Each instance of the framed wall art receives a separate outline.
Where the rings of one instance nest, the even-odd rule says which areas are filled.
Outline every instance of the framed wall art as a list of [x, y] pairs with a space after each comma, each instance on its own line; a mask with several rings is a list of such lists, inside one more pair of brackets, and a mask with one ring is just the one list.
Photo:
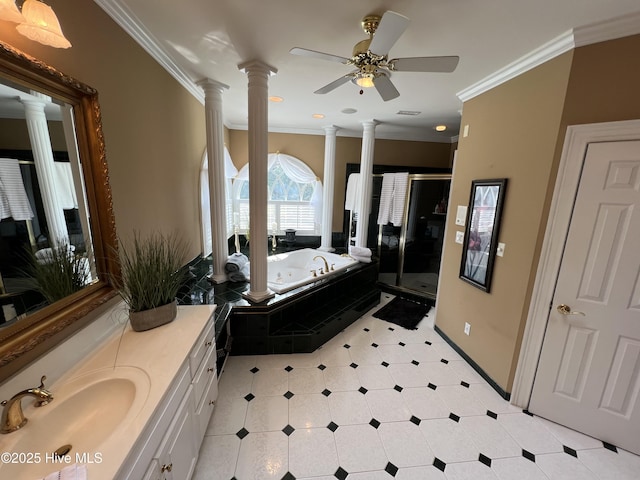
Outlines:
[[501, 216], [507, 182], [507, 178], [502, 179], [472, 180], [469, 205], [467, 215], [460, 270], [460, 278], [465, 281], [488, 293], [490, 290], [492, 274], [496, 254]]

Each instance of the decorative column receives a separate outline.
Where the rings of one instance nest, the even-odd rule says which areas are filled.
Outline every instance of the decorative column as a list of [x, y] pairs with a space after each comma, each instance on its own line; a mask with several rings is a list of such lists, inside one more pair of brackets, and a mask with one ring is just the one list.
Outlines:
[[246, 73], [248, 78], [248, 127], [249, 171], [250, 245], [250, 290], [242, 295], [252, 302], [260, 302], [274, 296], [274, 293], [267, 288], [267, 258], [268, 254], [267, 229], [267, 210], [268, 192], [267, 188], [268, 166], [268, 79], [270, 75], [277, 73], [276, 69], [260, 61], [250, 61], [237, 66]]
[[356, 228], [356, 238], [355, 245], [359, 247], [366, 247], [371, 205], [373, 165], [375, 134], [375, 127], [377, 124], [376, 120], [362, 121], [363, 131], [361, 155], [360, 176], [361, 181], [360, 196], [357, 201], [358, 209], [358, 216]]
[[225, 213], [226, 213], [224, 157], [224, 129], [222, 107], [222, 93], [228, 86], [211, 79], [203, 79], [196, 83], [205, 91], [205, 109], [207, 144], [209, 195], [211, 223], [213, 271], [209, 278], [212, 282], [217, 284], [227, 282], [227, 277], [225, 270], [225, 266], [228, 256], [228, 250]]
[[25, 115], [38, 181], [40, 188], [48, 227], [50, 247], [56, 247], [60, 242], [69, 243], [69, 237], [63, 209], [56, 193], [53, 152], [44, 108], [51, 98], [36, 92], [32, 92], [32, 98], [21, 97], [20, 100], [25, 109]]
[[324, 161], [323, 210], [321, 232], [321, 245], [319, 250], [331, 252], [335, 250], [332, 246], [332, 226], [333, 204], [334, 190], [335, 168], [336, 133], [339, 128], [333, 125], [324, 127], [325, 133], [325, 142]]

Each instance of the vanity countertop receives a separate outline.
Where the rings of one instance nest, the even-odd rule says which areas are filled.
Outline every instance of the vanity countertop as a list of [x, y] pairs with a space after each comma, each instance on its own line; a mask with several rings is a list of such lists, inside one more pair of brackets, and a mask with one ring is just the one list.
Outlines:
[[[145, 332], [134, 332], [128, 323], [108, 337], [85, 361], [80, 362], [63, 377], [47, 388], [54, 394], [54, 401], [63, 402], [65, 397], [56, 397], [56, 392], [64, 392], [67, 385], [81, 383], [83, 377], [90, 381], [95, 376], [109, 375], [110, 371], [117, 372], [121, 370], [134, 369], [143, 372], [142, 388], [148, 392], [135, 418], [128, 418], [124, 425], [118, 425], [110, 436], [95, 451], [82, 451], [82, 433], [75, 442], [79, 454], [86, 454], [84, 458], [98, 460], [93, 463], [87, 462], [88, 480], [113, 479], [164, 397], [197, 340], [215, 311], [217, 305], [200, 305], [195, 306], [179, 306], [177, 318], [173, 322]], [[25, 440], [31, 432], [35, 432], [40, 419], [46, 417], [48, 405], [37, 409], [24, 399], [24, 412], [29, 421], [21, 430], [0, 437], [0, 451], [29, 454], [34, 452], [16, 452], [18, 444], [21, 451], [29, 448]], [[42, 456], [38, 463], [24, 464], [17, 471], [14, 464], [0, 465], [0, 478], [34, 480], [61, 469], [65, 466], [49, 462]], [[92, 429], [92, 419], [87, 419], [81, 430], [88, 432]], [[76, 458], [71, 450], [70, 455], [74, 464]], [[74, 443], [74, 439], [69, 439], [69, 443]]]

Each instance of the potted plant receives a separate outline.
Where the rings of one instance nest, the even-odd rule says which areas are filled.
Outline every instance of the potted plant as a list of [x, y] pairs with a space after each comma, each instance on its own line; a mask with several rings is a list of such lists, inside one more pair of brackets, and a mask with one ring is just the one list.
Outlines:
[[187, 251], [188, 244], [176, 234], [166, 235], [155, 232], [143, 238], [137, 231], [130, 242], [126, 243], [120, 240], [119, 262], [121, 274], [114, 282], [129, 310], [129, 320], [134, 331], [145, 331], [168, 323], [174, 320], [177, 314], [176, 294], [186, 278], [186, 272], [182, 267]]
[[69, 296], [85, 287], [91, 280], [91, 275], [86, 256], [76, 253], [74, 246], [65, 241], [59, 241], [56, 247], [41, 249], [34, 253], [29, 247], [26, 251], [27, 257], [27, 266], [24, 274], [32, 280], [34, 287], [44, 298], [50, 304]]

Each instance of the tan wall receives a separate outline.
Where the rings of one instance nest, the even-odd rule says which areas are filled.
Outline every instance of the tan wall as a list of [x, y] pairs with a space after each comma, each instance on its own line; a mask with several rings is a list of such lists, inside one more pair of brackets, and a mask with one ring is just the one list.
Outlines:
[[[506, 243], [505, 257], [496, 259], [491, 292], [486, 293], [458, 279], [462, 247], [454, 242], [456, 230], [463, 230], [455, 225], [453, 216], [449, 216], [437, 305], [437, 325], [485, 371], [502, 389], [509, 390], [514, 358], [527, 308], [530, 273], [537, 264], [538, 232], [546, 214], [545, 205], [548, 184], [552, 176], [558, 133], [573, 53], [567, 53], [465, 103], [463, 110], [462, 127], [469, 124], [469, 137], [460, 138], [450, 200], [451, 208], [468, 204], [471, 181], [475, 179], [508, 178], [508, 182], [499, 241]], [[465, 322], [471, 323], [471, 334], [467, 337], [463, 332]]]
[[[0, 148], [5, 149], [31, 150], [31, 143], [29, 138], [29, 134], [25, 120], [21, 119], [0, 119]], [[55, 122], [48, 122], [49, 133], [53, 151], [67, 151], [66, 141], [64, 137], [64, 131], [62, 122], [53, 121]]]
[[624, 38], [578, 48], [575, 52], [565, 106], [563, 125], [568, 125], [636, 119], [640, 118], [640, 64], [638, 57], [640, 50], [640, 34]]
[[[451, 200], [452, 206], [468, 204], [470, 181], [475, 178], [509, 177], [500, 241], [507, 243], [504, 257], [496, 259], [492, 291], [489, 295], [464, 283], [458, 277], [461, 247], [453, 241], [457, 226], [450, 221], [439, 294], [437, 320], [438, 326], [504, 389], [509, 392], [512, 386], [535, 277], [551, 199], [567, 126], [582, 124], [636, 119], [640, 117], [640, 95], [636, 87], [640, 82], [640, 67], [637, 61], [637, 53], [640, 49], [640, 34], [579, 48], [464, 104], [462, 126], [470, 124], [470, 137], [460, 139]], [[472, 323], [471, 336], [463, 335], [464, 321]]]
[[205, 143], [204, 107], [140, 47], [92, 1], [49, 0], [58, 16], [64, 32], [74, 46], [66, 51], [43, 46], [16, 33], [13, 24], [0, 21], [0, 39], [97, 89], [100, 97], [103, 125], [118, 234], [126, 236], [136, 229], [142, 232], [152, 230], [179, 231], [191, 241], [190, 255], [199, 253], [198, 174]]
[[[394, 165], [450, 168], [451, 143], [409, 142], [377, 139], [374, 145], [374, 163], [382, 165]], [[325, 137], [321, 135], [306, 135], [269, 133], [268, 150], [271, 153], [278, 151], [298, 158], [306, 163], [322, 181], [324, 176], [324, 147]], [[346, 187], [346, 163], [360, 163], [361, 147], [361, 139], [338, 136], [336, 140], [336, 157], [334, 187], [334, 201], [332, 231], [342, 231], [344, 208], [344, 194]], [[228, 148], [235, 165], [239, 169], [248, 162], [248, 132], [243, 130], [229, 130]]]

